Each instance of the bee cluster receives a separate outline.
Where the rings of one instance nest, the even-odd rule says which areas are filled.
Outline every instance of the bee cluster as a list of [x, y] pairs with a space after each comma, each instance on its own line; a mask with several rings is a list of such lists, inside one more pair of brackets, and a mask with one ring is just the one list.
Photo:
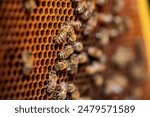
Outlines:
[[80, 94], [77, 87], [72, 83], [70, 83], [62, 82], [58, 84], [57, 81], [57, 76], [56, 71], [52, 71], [54, 70], [50, 71], [49, 76], [48, 82], [49, 81], [47, 85], [46, 84], [47, 90], [47, 92], [49, 96], [49, 99], [58, 100], [64, 100], [68, 98], [68, 95], [70, 95], [71, 99], [79, 99], [80, 95]]
[[[67, 98], [67, 96], [68, 92], [72, 100], [73, 99], [79, 99], [80, 95], [79, 91], [78, 90], [75, 86], [74, 84], [70, 84], [63, 82], [62, 82], [59, 84], [55, 83], [57, 82], [57, 77], [56, 72], [60, 72], [64, 70], [68, 70], [66, 71], [71, 75], [75, 75], [73, 74], [77, 73], [78, 68], [78, 64], [81, 62], [82, 63], [88, 60], [83, 60], [82, 57], [85, 54], [81, 53], [83, 49], [83, 45], [81, 42], [77, 41], [77, 38], [75, 32], [76, 31], [80, 29], [82, 24], [81, 23], [80, 21], [74, 21], [73, 20], [63, 23], [59, 31], [58, 35], [54, 37], [54, 40], [55, 44], [59, 45], [63, 43], [66, 43], [66, 45], [63, 50], [59, 52], [57, 56], [58, 62], [55, 63], [53, 74], [55, 71], [55, 80], [51, 80], [53, 79], [53, 77], [50, 72], [49, 82], [47, 86], [47, 91], [50, 95], [50, 99], [61, 99], [63, 100]], [[85, 59], [87, 59], [86, 57]], [[51, 87], [53, 88], [50, 88]]]
[[76, 73], [78, 68], [79, 61], [78, 56], [79, 55], [75, 54], [76, 53], [74, 52], [79, 53], [83, 50], [83, 44], [80, 42], [76, 41], [76, 36], [75, 31], [80, 29], [81, 27], [81, 22], [79, 21], [75, 21], [71, 20], [73, 21], [66, 22], [63, 24], [60, 30], [58, 35], [54, 38], [56, 44], [60, 44], [64, 42], [66, 42], [67, 43], [63, 50], [60, 53], [59, 52], [57, 57], [60, 61], [55, 64], [55, 70], [59, 72], [60, 71], [64, 70], [65, 68], [68, 72], [68, 73], [72, 75]]

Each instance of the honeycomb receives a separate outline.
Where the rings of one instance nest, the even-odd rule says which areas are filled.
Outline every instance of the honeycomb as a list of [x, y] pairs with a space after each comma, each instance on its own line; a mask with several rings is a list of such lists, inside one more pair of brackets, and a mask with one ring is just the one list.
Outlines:
[[[37, 6], [30, 15], [26, 12], [21, 0], [2, 0], [0, 3], [0, 99], [10, 99], [41, 100], [45, 100], [49, 98], [46, 92], [46, 88], [45, 86], [48, 82], [49, 75], [48, 72], [54, 69], [54, 66], [57, 61], [57, 54], [65, 47], [65, 43], [59, 45], [55, 45], [53, 41], [53, 37], [57, 35], [62, 23], [72, 20], [79, 20], [78, 16], [74, 14], [75, 8], [76, 6], [69, 0], [39, 0]], [[120, 14], [122, 16], [128, 16], [133, 20], [134, 24], [133, 28], [128, 32], [120, 36], [116, 39], [111, 42], [104, 50], [109, 59], [113, 55], [113, 51], [121, 44], [134, 48], [135, 40], [138, 37], [143, 37], [142, 31], [139, 21], [140, 23], [136, 0], [125, 0], [125, 6], [126, 6]], [[119, 97], [106, 97], [101, 93], [104, 89], [99, 89], [95, 92], [97, 89], [92, 83], [90, 79], [84, 72], [85, 64], [79, 67], [78, 73], [72, 76], [69, 75], [65, 69], [61, 73], [57, 73], [58, 77], [57, 83], [64, 82], [72, 82], [76, 84], [79, 89], [81, 96], [89, 96], [93, 99], [119, 99], [130, 93], [129, 90], [132, 86], [128, 86], [128, 87], [125, 93]], [[31, 52], [33, 56], [33, 67], [31, 72], [28, 76], [23, 73], [23, 67], [22, 54], [24, 50]], [[97, 42], [91, 38], [95, 35], [92, 35], [86, 39], [81, 38], [81, 32], [77, 32], [77, 37], [84, 45], [85, 52], [89, 46], [94, 44]], [[111, 8], [114, 0], [111, 0], [108, 4], [100, 9], [100, 11], [107, 13], [111, 12]], [[112, 71], [117, 72], [112, 65], [107, 72], [109, 75]], [[98, 26], [104, 25], [99, 23]], [[120, 72], [125, 72], [125, 70]]]

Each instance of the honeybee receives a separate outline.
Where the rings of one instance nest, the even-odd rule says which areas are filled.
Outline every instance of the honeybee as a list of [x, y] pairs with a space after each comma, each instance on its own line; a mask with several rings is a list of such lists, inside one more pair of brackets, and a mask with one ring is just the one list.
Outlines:
[[70, 74], [75, 74], [77, 72], [78, 68], [79, 59], [78, 58], [76, 54], [74, 54], [70, 56], [70, 65], [68, 70]]
[[87, 10], [86, 8], [85, 12], [83, 12], [81, 16], [80, 15], [81, 20], [85, 21], [88, 20], [91, 15], [95, 9], [95, 5], [94, 2], [90, 1], [88, 1], [87, 4]]
[[75, 30], [79, 30], [81, 28], [82, 24], [80, 21], [76, 21], [72, 20], [69, 22], [69, 25], [73, 27]]
[[99, 39], [99, 44], [105, 46], [106, 44], [107, 46], [110, 40], [110, 31], [108, 29], [102, 28], [101, 29], [101, 30], [95, 34], [96, 38]]
[[115, 74], [113, 75], [106, 81], [104, 93], [107, 95], [115, 94], [119, 94], [123, 93], [123, 91], [127, 88], [128, 84], [128, 82], [127, 77], [121, 74]]
[[98, 13], [99, 20], [104, 23], [111, 23], [113, 20], [113, 16], [110, 14], [100, 13], [99, 15]]
[[79, 63], [79, 64], [83, 64], [88, 62], [89, 60], [89, 59], [86, 53], [84, 52], [82, 52], [82, 53], [78, 55]]
[[77, 38], [74, 30], [73, 29], [70, 29], [69, 33], [68, 31], [68, 43], [73, 44], [74, 44]]
[[57, 71], [61, 71], [65, 69], [67, 69], [70, 64], [68, 60], [64, 60], [55, 64], [55, 70]]
[[31, 70], [32, 72], [33, 62], [32, 53], [28, 51], [24, 50], [22, 55], [23, 65], [24, 65], [23, 69], [23, 73], [27, 75], [30, 74]]
[[64, 59], [68, 58], [72, 53], [73, 55], [74, 49], [71, 45], [68, 45], [64, 48], [65, 49], [58, 54], [59, 59]]
[[50, 70], [49, 76], [49, 80], [48, 78], [49, 83], [46, 85], [47, 89], [47, 92], [51, 94], [55, 89], [57, 84], [57, 78], [56, 71], [52, 70], [51, 72]]
[[57, 79], [56, 71], [52, 70], [49, 72], [49, 82], [51, 82], [55, 81], [56, 83]]
[[36, 6], [36, 1], [34, 0], [23, 0], [23, 3], [25, 8], [28, 13], [31, 13]]
[[62, 83], [58, 84], [61, 90], [60, 91], [60, 92], [65, 91], [63, 92], [67, 92], [67, 89], [68, 83], [64, 82], [60, 82]]
[[83, 44], [80, 42], [76, 42], [73, 46], [74, 50], [78, 52], [81, 52], [83, 49]]
[[126, 31], [130, 28], [133, 27], [133, 24], [130, 18], [126, 17], [124, 19], [119, 16], [115, 16], [113, 20], [115, 25], [116, 25], [116, 27], [120, 34], [121, 33], [122, 33]]
[[98, 74], [94, 75], [93, 81], [94, 79], [94, 84], [98, 87], [102, 86], [104, 81], [103, 76], [101, 74]]
[[124, 6], [124, 0], [116, 0], [114, 1], [113, 12], [115, 13], [119, 13], [122, 9]]
[[103, 54], [102, 50], [97, 48], [98, 47], [90, 47], [89, 46], [88, 51], [89, 56], [96, 58], [98, 58], [99, 59]]
[[60, 91], [56, 93], [58, 93], [58, 94], [57, 97], [58, 95], [57, 99], [64, 100], [66, 99], [67, 95], [67, 84], [64, 82], [60, 82], [62, 83], [58, 84], [60, 88]]
[[66, 41], [67, 37], [67, 33], [68, 35], [67, 30], [63, 29], [64, 30], [61, 30], [59, 34], [56, 36], [54, 38], [56, 44], [60, 44]]
[[89, 9], [88, 9], [84, 12], [82, 12], [84, 13], [80, 16], [81, 20], [85, 21], [89, 19], [91, 15], [91, 13]]
[[50, 94], [52, 94], [54, 91], [57, 85], [57, 84], [54, 80], [53, 78], [53, 82], [51, 79], [51, 83], [50, 81], [46, 86], [47, 88], [47, 92]]
[[109, 0], [96, 0], [96, 4], [100, 6], [101, 6], [105, 5], [108, 1]]
[[94, 74], [103, 72], [106, 68], [106, 66], [105, 65], [100, 63], [96, 61], [95, 61], [90, 65], [85, 68], [87, 69], [85, 69], [87, 74], [90, 75], [94, 75]]
[[67, 87], [67, 91], [68, 93], [72, 93], [76, 90], [76, 86], [75, 85], [71, 83], [72, 84], [68, 84]]
[[110, 29], [110, 35], [109, 33], [110, 38], [114, 38], [118, 36], [119, 36], [120, 33], [118, 29], [114, 28], [112, 29]]
[[80, 98], [80, 94], [77, 88], [71, 95], [71, 98], [74, 100], [78, 100]]
[[80, 2], [77, 4], [77, 8], [75, 10], [76, 14], [82, 14], [84, 11], [85, 13], [85, 11], [87, 7], [87, 6], [86, 2]]
[[86, 35], [87, 35], [91, 34], [95, 27], [96, 27], [98, 20], [97, 13], [94, 13], [89, 19], [87, 22], [87, 23], [84, 28], [83, 34]]
[[130, 71], [130, 75], [134, 80], [136, 82], [140, 82], [146, 79], [146, 70], [144, 69], [144, 65], [141, 63], [133, 63], [135, 64], [131, 65], [130, 69], [129, 73]]
[[120, 46], [120, 48], [119, 46], [115, 53], [112, 57], [112, 62], [119, 67], [122, 68], [126, 67], [129, 63], [134, 62], [132, 61], [136, 58], [135, 57], [134, 53], [131, 48], [125, 47], [124, 46]]

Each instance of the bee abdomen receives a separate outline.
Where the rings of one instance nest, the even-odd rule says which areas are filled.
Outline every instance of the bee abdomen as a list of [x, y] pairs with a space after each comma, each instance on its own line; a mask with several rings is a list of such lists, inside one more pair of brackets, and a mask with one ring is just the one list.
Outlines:
[[80, 3], [79, 3], [75, 11], [77, 14], [82, 14], [86, 9], [86, 3], [84, 2]]
[[65, 60], [60, 62], [59, 61], [56, 65], [55, 63], [55, 70], [57, 71], [61, 71], [65, 69], [69, 66], [69, 61]]
[[57, 44], [61, 44], [62, 43], [66, 40], [67, 36], [67, 32], [61, 32], [59, 35], [54, 38], [55, 40], [56, 45]]
[[67, 45], [69, 46], [66, 46], [64, 50], [58, 54], [58, 56], [60, 59], [64, 59], [68, 58], [72, 53], [73, 55], [74, 50], [72, 46], [71, 45]]

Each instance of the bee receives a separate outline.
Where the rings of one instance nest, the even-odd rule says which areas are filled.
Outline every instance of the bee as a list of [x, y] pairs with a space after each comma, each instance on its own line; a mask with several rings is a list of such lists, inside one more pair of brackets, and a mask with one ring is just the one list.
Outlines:
[[67, 33], [68, 27], [66, 27], [62, 29], [61, 30], [58, 35], [54, 37], [55, 42], [56, 44], [60, 44], [66, 41], [68, 32]]
[[99, 6], [101, 6], [105, 5], [108, 1], [109, 0], [96, 0], [96, 4]]
[[125, 47], [126, 46], [122, 46], [118, 47], [118, 48], [115, 53], [112, 57], [112, 62], [119, 67], [122, 68], [126, 67], [128, 64], [134, 61], [135, 57], [134, 53], [131, 48]]
[[89, 19], [91, 15], [91, 13], [89, 9], [88, 9], [84, 12], [82, 12], [84, 13], [80, 16], [81, 20], [85, 21]]
[[78, 55], [79, 63], [79, 64], [83, 64], [88, 62], [89, 60], [88, 55], [84, 52], [82, 52], [82, 53]]
[[78, 52], [81, 52], [83, 49], [83, 44], [80, 42], [76, 42], [73, 46], [74, 50]]
[[70, 56], [70, 65], [68, 70], [70, 74], [75, 74], [77, 72], [78, 68], [79, 60], [76, 54], [74, 54]]
[[71, 45], [68, 45], [64, 48], [65, 49], [58, 54], [59, 59], [64, 59], [68, 58], [72, 53], [73, 55], [74, 49]]
[[64, 60], [55, 64], [55, 70], [57, 71], [61, 71], [68, 68], [70, 64], [68, 60]]
[[110, 29], [110, 33], [109, 34], [110, 38], [114, 38], [118, 36], [119, 36], [120, 33], [118, 29], [116, 28], [112, 28], [114, 29]]
[[115, 23], [117, 30], [120, 32], [118, 33], [122, 33], [128, 30], [133, 27], [133, 24], [130, 18], [126, 17], [124, 19], [119, 16], [115, 16], [113, 19], [114, 25]]
[[115, 13], [119, 13], [122, 9], [124, 6], [124, 0], [115, 0], [114, 3], [113, 12]]
[[77, 38], [74, 30], [73, 29], [70, 29], [69, 33], [68, 31], [68, 43], [70, 44], [74, 44]]
[[114, 18], [114, 23], [116, 26], [116, 28], [120, 34], [124, 32], [125, 32], [125, 31], [127, 28], [125, 23], [123, 19], [124, 18], [119, 17], [121, 16], [117, 16], [115, 17]]
[[57, 81], [57, 78], [56, 71], [52, 70], [49, 72], [49, 82]]
[[77, 88], [71, 95], [71, 98], [74, 100], [78, 100], [80, 98], [80, 94]]
[[85, 13], [85, 11], [87, 7], [87, 6], [86, 2], [80, 2], [77, 4], [77, 8], [75, 9], [75, 13], [78, 14], [82, 14], [84, 11]]
[[105, 86], [104, 93], [107, 95], [115, 94], [119, 94], [123, 93], [123, 91], [127, 88], [128, 84], [128, 82], [127, 77], [121, 74], [114, 74], [106, 81]]
[[68, 93], [72, 93], [76, 90], [76, 86], [75, 85], [71, 83], [72, 84], [68, 84], [67, 87], [67, 91]]
[[69, 22], [69, 25], [73, 27], [75, 30], [79, 30], [81, 28], [82, 24], [80, 21], [76, 21], [72, 20]]
[[52, 94], [54, 91], [56, 87], [57, 83], [53, 80], [54, 81], [50, 80], [52, 81], [50, 82], [46, 85], [47, 89], [47, 92], [50, 94]]
[[102, 86], [104, 81], [103, 76], [101, 74], [98, 74], [94, 75], [93, 81], [94, 79], [94, 84], [98, 87]]
[[105, 46], [106, 44], [107, 46], [110, 40], [110, 31], [108, 29], [102, 28], [101, 27], [100, 31], [95, 34], [96, 38], [99, 39], [99, 44]]
[[84, 28], [83, 34], [86, 35], [90, 35], [94, 29], [97, 25], [98, 21], [97, 13], [94, 13], [89, 19], [87, 22], [87, 23]]
[[57, 78], [56, 71], [52, 70], [51, 72], [50, 70], [49, 76], [49, 80], [48, 78], [49, 83], [46, 85], [47, 89], [48, 94], [49, 93], [51, 93], [55, 90], [57, 83]]
[[144, 65], [141, 63], [133, 63], [135, 64], [131, 65], [130, 69], [129, 67], [130, 71], [129, 72], [131, 77], [133, 78], [135, 82], [140, 82], [146, 79], [146, 70], [144, 69]]
[[111, 23], [113, 20], [113, 16], [110, 14], [100, 13], [99, 15], [98, 13], [99, 20], [104, 23]]
[[63, 31], [58, 35], [54, 37], [55, 42], [56, 44], [60, 44], [66, 41], [67, 36], [67, 32], [65, 30]]
[[23, 4], [25, 8], [28, 13], [31, 13], [33, 10], [37, 5], [35, 0], [23, 0]]
[[106, 67], [105, 65], [99, 62], [95, 61], [93, 62], [91, 62], [93, 63], [85, 68], [87, 74], [89, 75], [93, 75], [97, 73], [101, 73], [101, 72], [105, 71]]
[[59, 85], [61, 89], [60, 92], [65, 91], [63, 92], [67, 92], [67, 88], [68, 84], [65, 82], [61, 82]]
[[88, 20], [95, 9], [95, 5], [94, 2], [88, 1], [87, 4], [87, 10], [86, 8], [85, 12], [83, 12], [81, 16], [80, 15], [81, 20], [85, 21]]
[[102, 50], [97, 48], [98, 47], [90, 47], [89, 46], [88, 51], [89, 56], [99, 59], [103, 54]]
[[57, 92], [58, 94], [57, 97], [58, 95], [57, 99], [61, 100], [65, 100], [67, 96], [67, 84], [64, 82], [62, 82], [59, 84], [60, 90], [61, 91]]
[[22, 55], [23, 65], [24, 65], [23, 69], [23, 73], [27, 75], [31, 73], [30, 72], [32, 71], [33, 66], [33, 62], [32, 53], [28, 51], [24, 50]]

